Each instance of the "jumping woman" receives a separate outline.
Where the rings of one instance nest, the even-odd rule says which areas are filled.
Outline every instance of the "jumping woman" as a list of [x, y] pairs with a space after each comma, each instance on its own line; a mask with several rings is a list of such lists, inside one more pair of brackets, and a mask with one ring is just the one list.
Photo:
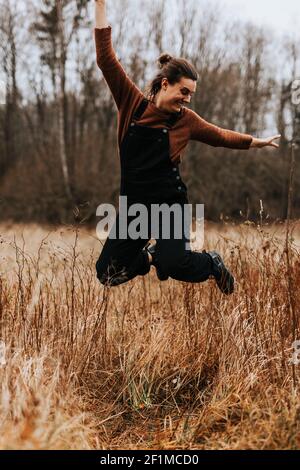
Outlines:
[[[166, 204], [171, 207], [175, 203], [182, 207], [188, 203], [187, 189], [179, 173], [180, 156], [190, 140], [197, 140], [213, 146], [247, 150], [251, 147], [261, 148], [266, 146], [279, 147], [274, 141], [280, 134], [267, 139], [258, 139], [246, 134], [220, 128], [206, 121], [186, 106], [195, 92], [198, 78], [195, 67], [183, 58], [174, 58], [167, 54], [161, 55], [158, 60], [160, 70], [150, 85], [147, 98], [126, 74], [113, 49], [111, 37], [112, 29], [106, 19], [106, 0], [95, 0], [95, 38], [97, 62], [110, 89], [118, 110], [118, 140], [121, 168], [121, 183], [120, 196], [127, 196], [128, 207], [135, 203], [143, 203], [151, 211], [151, 204]], [[158, 278], [164, 280], [171, 278], [181, 281], [198, 283], [214, 277], [220, 290], [225, 294], [231, 294], [234, 289], [234, 279], [217, 252], [196, 252], [188, 248], [189, 239], [185, 231], [181, 238], [175, 237], [177, 220], [171, 219], [168, 238], [158, 237], [155, 245], [148, 242], [152, 239], [151, 233], [147, 231], [147, 237], [126, 237], [108, 236], [96, 265], [98, 279], [106, 286], [116, 286], [128, 281], [139, 275], [145, 275], [150, 271], [151, 263], [155, 266]], [[115, 227], [119, 227], [122, 214], [120, 210], [116, 218]], [[179, 223], [186, 224], [183, 219]]]

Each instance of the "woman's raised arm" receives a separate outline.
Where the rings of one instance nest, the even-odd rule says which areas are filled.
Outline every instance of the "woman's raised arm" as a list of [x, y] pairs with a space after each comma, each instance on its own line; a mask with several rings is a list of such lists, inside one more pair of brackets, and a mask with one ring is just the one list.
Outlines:
[[127, 75], [116, 55], [113, 47], [111, 37], [112, 29], [106, 18], [106, 4], [105, 0], [95, 0], [95, 35], [96, 55], [97, 65], [101, 70], [106, 81], [111, 91], [118, 109], [119, 111], [124, 110], [129, 110], [134, 106], [143, 98], [143, 94]]

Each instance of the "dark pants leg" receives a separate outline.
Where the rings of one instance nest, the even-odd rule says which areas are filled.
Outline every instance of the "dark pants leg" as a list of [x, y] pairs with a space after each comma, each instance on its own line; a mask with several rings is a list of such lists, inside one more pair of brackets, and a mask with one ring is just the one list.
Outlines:
[[[150, 270], [150, 265], [147, 252], [143, 249], [151, 237], [143, 239], [141, 238], [135, 240], [128, 237], [125, 239], [113, 238], [112, 234], [113, 234], [115, 230], [118, 235], [120, 220], [120, 214], [118, 213], [115, 223], [104, 245], [96, 265], [97, 276], [101, 283], [108, 286], [116, 286], [124, 283], [132, 279], [138, 275], [146, 275]], [[134, 218], [132, 217], [128, 217], [128, 224]]]
[[[165, 239], [161, 237], [157, 239], [156, 250], [156, 262], [163, 274], [176, 280], [196, 283], [206, 281], [212, 273], [212, 258], [206, 253], [201, 253], [190, 250], [190, 242], [189, 231], [191, 223], [191, 214], [188, 218], [186, 212], [184, 217], [183, 204], [188, 204], [187, 199], [180, 204], [182, 208], [182, 217], [178, 218], [170, 216], [170, 239]], [[182, 230], [182, 236], [179, 240], [175, 238], [175, 234], [179, 232], [178, 225], [180, 225]], [[184, 227], [186, 227], [186, 231], [184, 233]]]
[[172, 278], [179, 281], [192, 282], [197, 283], [206, 281], [212, 273], [212, 262], [211, 258], [208, 254], [195, 252], [191, 250], [186, 249], [181, 240], [159, 240], [156, 247], [157, 257], [157, 263], [163, 273]]
[[[176, 280], [188, 282], [203, 282], [207, 280], [212, 273], [212, 262], [211, 258], [208, 254], [204, 253], [193, 252], [187, 245], [189, 245], [189, 236], [184, 236], [184, 224], [190, 226], [190, 219], [184, 219], [182, 209], [182, 216], [179, 220], [170, 214], [170, 235], [167, 239], [163, 237], [162, 227], [165, 222], [161, 219], [159, 225], [159, 236], [155, 237], [157, 242], [156, 249], [156, 261], [161, 271], [168, 276]], [[150, 265], [147, 252], [143, 249], [149, 239], [153, 237], [150, 231], [151, 223], [151, 214], [150, 205], [147, 205], [149, 217], [148, 222], [149, 231], [147, 237], [134, 240], [128, 237], [127, 239], [113, 239], [109, 236], [105, 243], [102, 251], [96, 265], [98, 279], [105, 285], [115, 286], [128, 281], [139, 275], [144, 275], [148, 273], [150, 269]], [[178, 224], [181, 225], [182, 232], [182, 236], [179, 240], [175, 236], [178, 231]], [[118, 214], [115, 224], [118, 232], [120, 218]], [[134, 218], [128, 217], [128, 224]], [[184, 201], [181, 205], [188, 202]]]

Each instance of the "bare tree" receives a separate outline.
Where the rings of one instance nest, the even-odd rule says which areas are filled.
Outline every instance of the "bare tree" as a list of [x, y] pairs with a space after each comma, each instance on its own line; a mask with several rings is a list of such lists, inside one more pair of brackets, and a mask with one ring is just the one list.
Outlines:
[[66, 81], [66, 66], [69, 48], [74, 34], [83, 19], [82, 14], [86, 9], [87, 5], [87, 0], [76, 1], [70, 0], [43, 0], [43, 4], [39, 14], [39, 20], [34, 22], [31, 29], [37, 33], [37, 39], [43, 51], [41, 58], [49, 68], [51, 72], [54, 95], [57, 105], [59, 154], [65, 189], [66, 194], [69, 200], [73, 201], [68, 164], [66, 145], [68, 141], [67, 110]]
[[17, 38], [18, 24], [21, 19], [20, 12], [17, 11], [16, 6], [10, 0], [6, 2], [1, 1], [0, 6], [0, 66], [5, 77], [6, 88], [3, 120], [2, 124], [4, 145], [3, 155], [0, 159], [0, 175], [4, 176], [7, 169], [14, 164], [17, 158], [17, 143], [16, 136], [18, 112], [18, 106], [20, 98], [17, 82], [17, 73], [18, 51]]
[[275, 82], [270, 78], [266, 79], [265, 74], [266, 54], [267, 39], [263, 30], [259, 30], [250, 23], [244, 28], [242, 56], [241, 58], [243, 66], [243, 85], [242, 89], [243, 97], [243, 104], [244, 114], [243, 116], [246, 133], [252, 134], [263, 129], [265, 124], [261, 120], [265, 114], [267, 105], [272, 95], [272, 86]]

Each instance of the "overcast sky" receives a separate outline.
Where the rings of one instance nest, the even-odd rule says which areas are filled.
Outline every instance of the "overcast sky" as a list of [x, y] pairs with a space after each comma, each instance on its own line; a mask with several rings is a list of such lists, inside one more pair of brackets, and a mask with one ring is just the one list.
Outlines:
[[[249, 1], [245, 0], [213, 0], [227, 7], [223, 15], [233, 19], [251, 20], [254, 24], [262, 26], [268, 26], [280, 36], [285, 34], [289, 34], [300, 39], [300, 0], [253, 0]], [[4, 91], [4, 84], [0, 77], [0, 101], [3, 101]], [[199, 6], [205, 4], [205, 0], [195, 0], [195, 2], [199, 2]], [[24, 0], [19, 0], [19, 6], [21, 9], [24, 4]], [[175, 5], [177, 0], [170, 0], [169, 6], [175, 1]], [[115, 0], [107, 0], [108, 6], [110, 2]], [[118, 0], [121, 4], [123, 0]], [[90, 6], [92, 9], [92, 0]]]
[[233, 9], [233, 15], [240, 18], [248, 18], [258, 25], [267, 25], [275, 29], [280, 33], [292, 32], [295, 33], [300, 31], [300, 0], [253, 0], [249, 1], [243, 0], [222, 0], [222, 3]]

